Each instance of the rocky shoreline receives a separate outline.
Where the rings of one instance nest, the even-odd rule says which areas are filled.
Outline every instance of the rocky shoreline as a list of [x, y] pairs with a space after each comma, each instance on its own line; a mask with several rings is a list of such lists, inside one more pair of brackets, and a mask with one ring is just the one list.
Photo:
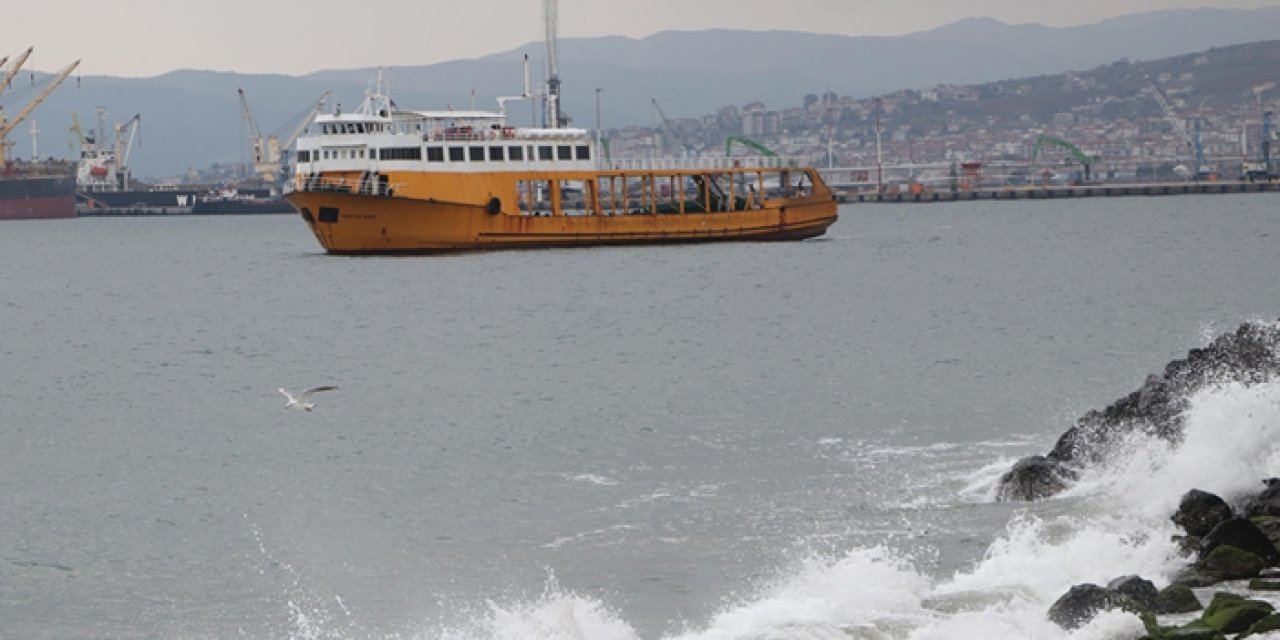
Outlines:
[[1254, 384], [1280, 378], [1280, 323], [1249, 322], [1240, 326], [1236, 331], [1219, 336], [1207, 346], [1189, 351], [1186, 358], [1170, 362], [1161, 374], [1150, 375], [1140, 388], [1101, 410], [1089, 411], [1061, 436], [1048, 454], [1021, 459], [1000, 478], [996, 498], [1002, 501], [1033, 501], [1051, 497], [1071, 486], [1084, 468], [1107, 461], [1127, 438], [1139, 433], [1175, 442], [1181, 441], [1186, 411], [1192, 395], [1210, 385], [1228, 382]]
[[[1171, 519], [1183, 532], [1172, 541], [1188, 563], [1163, 590], [1140, 576], [1119, 576], [1105, 585], [1075, 584], [1048, 609], [1048, 619], [1067, 630], [1081, 627], [1103, 611], [1120, 610], [1140, 618], [1149, 640], [1181, 639], [1206, 640], [1241, 638], [1280, 630], [1280, 613], [1262, 594], [1280, 590], [1280, 479], [1268, 478], [1258, 492], [1223, 497], [1193, 487], [1185, 493]], [[1160, 374], [1150, 375], [1140, 388], [1103, 409], [1088, 412], [1066, 431], [1048, 454], [1020, 459], [1000, 478], [997, 493], [1000, 501], [1033, 501], [1048, 498], [1070, 488], [1089, 467], [1111, 460], [1133, 435], [1181, 443], [1190, 400], [1197, 392], [1219, 383], [1253, 385], [1280, 379], [1280, 322], [1249, 322], [1168, 364]], [[1160, 622], [1174, 616], [1181, 622], [1197, 611], [1201, 615], [1181, 624]]]
[[[1175, 539], [1189, 563], [1166, 588], [1158, 591], [1152, 582], [1137, 576], [1121, 576], [1102, 586], [1087, 583], [1074, 585], [1049, 608], [1048, 618], [1065, 629], [1075, 629], [1087, 623], [1104, 610], [1122, 610], [1140, 618], [1147, 633], [1145, 640], [1223, 640], [1231, 633], [1236, 639], [1280, 630], [1280, 614], [1272, 603], [1228, 590], [1215, 590], [1207, 607], [1201, 603], [1192, 588], [1214, 587], [1230, 581], [1249, 580], [1246, 591], [1280, 591], [1280, 479], [1267, 479], [1264, 490], [1243, 500], [1243, 509], [1237, 510], [1217, 495], [1196, 489], [1186, 492], [1171, 518], [1186, 534]], [[1201, 616], [1182, 625], [1161, 624], [1159, 616], [1190, 613], [1200, 611]]]

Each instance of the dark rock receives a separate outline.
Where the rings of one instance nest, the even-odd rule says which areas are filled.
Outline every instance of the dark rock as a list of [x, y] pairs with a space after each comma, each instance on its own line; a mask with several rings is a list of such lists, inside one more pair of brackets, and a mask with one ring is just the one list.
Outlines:
[[1172, 517], [1173, 522], [1183, 528], [1191, 536], [1204, 536], [1220, 523], [1230, 519], [1234, 516], [1230, 506], [1221, 498], [1217, 495], [1196, 489], [1192, 489], [1182, 496], [1177, 510]]
[[1057, 625], [1068, 630], [1077, 628], [1086, 623], [1102, 611], [1113, 609], [1121, 609], [1141, 615], [1146, 612], [1137, 602], [1127, 596], [1094, 584], [1080, 584], [1072, 587], [1051, 606], [1048, 612], [1048, 618]]
[[1249, 517], [1268, 516], [1280, 516], [1280, 486], [1271, 483], [1266, 489], [1251, 498], [1245, 503], [1244, 514]]
[[1219, 580], [1231, 580], [1257, 577], [1265, 562], [1255, 554], [1228, 545], [1219, 545], [1198, 563], [1201, 570]]
[[[1240, 326], [1235, 332], [1222, 335], [1203, 348], [1189, 350], [1186, 358], [1169, 362], [1161, 374], [1149, 376], [1140, 388], [1101, 410], [1089, 411], [1062, 435], [1045, 458], [1074, 469], [1107, 460], [1117, 449], [1116, 445], [1137, 434], [1161, 438], [1175, 443], [1181, 440], [1184, 424], [1184, 412], [1192, 395], [1208, 384], [1225, 380], [1254, 383], [1270, 379], [1280, 374], [1280, 359], [1276, 348], [1280, 341], [1280, 323], [1249, 322]], [[1041, 499], [1058, 492], [1074, 480], [1074, 476], [1050, 476], [1047, 483], [1032, 485], [1032, 499]], [[1023, 475], [1011, 473], [1002, 478], [999, 494], [1009, 500], [1024, 499], [1013, 496], [1023, 495], [1028, 487], [1007, 485], [1021, 481]]]
[[1173, 584], [1182, 585], [1193, 588], [1210, 586], [1219, 583], [1221, 579], [1202, 570], [1196, 566], [1191, 566], [1184, 569], [1176, 575], [1172, 581]]
[[1199, 601], [1190, 587], [1182, 584], [1172, 584], [1159, 592], [1152, 610], [1156, 613], [1163, 614], [1171, 614], [1188, 613], [1201, 610], [1203, 606]]
[[999, 481], [998, 500], [1005, 501], [1034, 501], [1049, 497], [1062, 491], [1077, 479], [1077, 473], [1062, 463], [1050, 460], [1042, 456], [1034, 456], [1020, 459], [1010, 471], [1006, 472]]
[[1253, 624], [1248, 630], [1247, 635], [1255, 635], [1280, 630], [1280, 614], [1273, 613]]
[[1213, 600], [1200, 618], [1207, 624], [1225, 634], [1245, 632], [1254, 624], [1269, 616], [1275, 612], [1274, 606], [1264, 601], [1247, 599], [1234, 594], [1220, 592], [1215, 594]]
[[1142, 578], [1136, 575], [1130, 575], [1117, 578], [1108, 583], [1106, 589], [1128, 596], [1148, 610], [1154, 610], [1159, 592], [1151, 581]]
[[1280, 518], [1268, 516], [1251, 517], [1250, 519], [1268, 538], [1274, 544], [1280, 545]]
[[1225, 637], [1216, 629], [1198, 620], [1189, 623], [1181, 627], [1166, 630], [1158, 636], [1159, 640], [1225, 640]]
[[1228, 545], [1252, 553], [1263, 559], [1266, 567], [1280, 564], [1280, 552], [1265, 534], [1247, 518], [1236, 517], [1219, 524], [1203, 537], [1200, 558], [1205, 559], [1217, 546]]
[[1252, 591], [1280, 591], [1280, 580], [1276, 580], [1260, 578], [1251, 579], [1248, 585], [1248, 589]]

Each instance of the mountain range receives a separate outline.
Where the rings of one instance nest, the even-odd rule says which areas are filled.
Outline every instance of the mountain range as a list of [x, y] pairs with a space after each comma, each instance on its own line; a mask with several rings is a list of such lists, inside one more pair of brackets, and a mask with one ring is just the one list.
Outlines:
[[[653, 98], [669, 117], [699, 117], [727, 106], [759, 101], [776, 108], [798, 105], [805, 94], [830, 92], [862, 98], [901, 89], [978, 83], [1088, 69], [1124, 59], [1149, 60], [1237, 44], [1275, 39], [1280, 30], [1280, 6], [1250, 10], [1224, 9], [1169, 10], [1137, 14], [1081, 26], [1058, 28], [1032, 24], [1009, 25], [990, 18], [971, 18], [928, 31], [893, 37], [853, 37], [779, 31], [668, 31], [637, 39], [621, 37], [562, 39], [558, 44], [565, 110], [579, 127], [594, 128], [598, 97], [603, 127], [654, 126]], [[357, 107], [377, 69], [355, 68], [320, 71], [298, 76], [180, 70], [149, 78], [94, 76], [70, 79], [32, 114], [40, 122], [40, 156], [73, 157], [68, 130], [75, 112], [85, 129], [96, 128], [95, 107], [105, 106], [107, 129], [140, 113], [142, 125], [129, 162], [136, 177], [174, 176], [215, 163], [238, 164], [248, 160], [248, 133], [236, 89], [243, 88], [261, 132], [287, 134], [323, 92], [333, 91], [329, 106]], [[387, 69], [395, 101], [405, 109], [494, 108], [496, 96], [519, 95], [523, 86], [523, 59], [528, 54], [535, 93], [539, 89], [542, 64], [542, 42], [533, 42], [483, 58]], [[12, 114], [24, 104], [21, 75], [0, 101]], [[24, 123], [11, 136], [15, 155], [29, 156], [31, 141]], [[535, 121], [533, 107], [511, 102], [511, 119], [517, 126]]]

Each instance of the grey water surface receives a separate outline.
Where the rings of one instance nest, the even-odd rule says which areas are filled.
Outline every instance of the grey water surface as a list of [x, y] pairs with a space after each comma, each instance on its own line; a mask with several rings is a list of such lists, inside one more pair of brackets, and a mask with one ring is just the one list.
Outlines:
[[[0, 223], [0, 638], [435, 637], [496, 603], [521, 601], [555, 588], [600, 602], [647, 639], [697, 628], [728, 603], [744, 598], [805, 554], [884, 544], [918, 555], [921, 570], [944, 574], [977, 560], [1016, 507], [991, 503], [976, 473], [999, 461], [1046, 450], [1077, 415], [1127, 394], [1169, 360], [1250, 318], [1280, 318], [1280, 201], [1272, 194], [847, 207], [825, 237], [811, 241], [477, 253], [446, 256], [349, 258], [324, 255], [296, 216], [133, 218]], [[286, 412], [278, 387], [339, 386], [318, 396], [314, 413]]]

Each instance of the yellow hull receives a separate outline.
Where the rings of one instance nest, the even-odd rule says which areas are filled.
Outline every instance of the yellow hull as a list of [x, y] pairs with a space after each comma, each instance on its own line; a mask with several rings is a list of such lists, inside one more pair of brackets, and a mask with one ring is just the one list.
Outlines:
[[836, 202], [815, 172], [811, 173], [818, 180], [803, 194], [768, 199], [734, 211], [690, 212], [660, 212], [656, 207], [623, 212], [600, 206], [572, 212], [560, 211], [558, 194], [551, 212], [538, 215], [501, 209], [501, 199], [491, 194], [509, 195], [507, 203], [518, 198], [512, 190], [486, 190], [476, 203], [443, 201], [411, 192], [419, 189], [392, 190], [391, 195], [362, 194], [355, 190], [296, 190], [285, 197], [300, 212], [324, 250], [336, 254], [419, 253], [457, 251], [657, 243], [796, 240], [821, 235], [837, 219]]

